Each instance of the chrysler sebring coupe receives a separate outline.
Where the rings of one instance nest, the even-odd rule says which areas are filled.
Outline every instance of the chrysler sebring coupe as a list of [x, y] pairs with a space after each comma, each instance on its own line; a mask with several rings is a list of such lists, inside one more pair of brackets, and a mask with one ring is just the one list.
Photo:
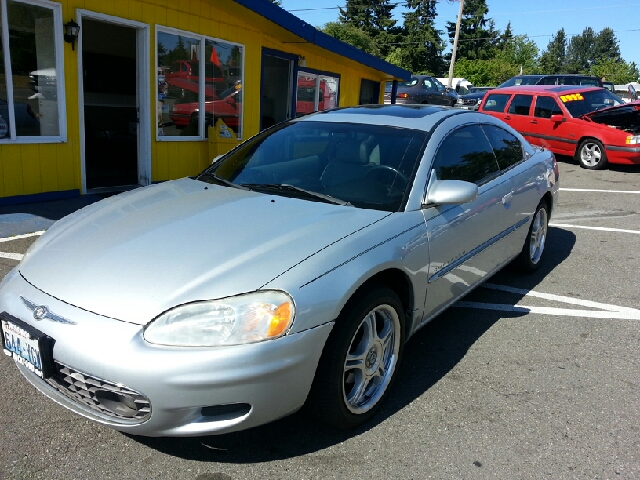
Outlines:
[[505, 123], [481, 113], [435, 106], [359, 106], [322, 112], [279, 124], [245, 141], [197, 176], [137, 189], [85, 207], [54, 224], [30, 249], [0, 285], [0, 310], [4, 351], [33, 386], [56, 402], [84, 417], [130, 434], [157, 436], [193, 436], [239, 430], [270, 422], [306, 406], [321, 420], [340, 429], [358, 426], [377, 413], [398, 372], [405, 342], [422, 326], [509, 262], [533, 272], [543, 259], [548, 222], [558, 199], [558, 171], [553, 153], [533, 147]]

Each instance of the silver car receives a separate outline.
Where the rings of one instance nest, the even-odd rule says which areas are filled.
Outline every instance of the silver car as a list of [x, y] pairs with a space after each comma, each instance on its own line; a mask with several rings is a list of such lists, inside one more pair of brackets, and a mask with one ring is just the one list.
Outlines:
[[274, 126], [246, 141], [196, 176], [146, 187], [94, 203], [52, 225], [0, 284], [0, 307], [4, 349], [30, 383], [51, 399], [82, 416], [127, 433], [152, 436], [191, 436], [240, 430], [269, 422], [298, 410], [306, 401], [320, 419], [339, 428], [355, 427], [377, 413], [397, 374], [405, 342], [430, 320], [512, 260], [530, 272], [542, 262], [549, 219], [558, 198], [558, 168], [552, 153], [531, 146], [509, 126], [487, 115], [439, 106], [398, 106], [351, 107], [312, 115]]

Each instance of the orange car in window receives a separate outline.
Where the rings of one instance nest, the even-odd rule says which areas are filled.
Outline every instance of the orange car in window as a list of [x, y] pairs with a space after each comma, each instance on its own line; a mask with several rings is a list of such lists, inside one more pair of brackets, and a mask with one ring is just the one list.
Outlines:
[[604, 88], [566, 85], [552, 86], [536, 85], [503, 88], [489, 91], [479, 111], [503, 120], [519, 132], [532, 144], [544, 147], [557, 154], [572, 156], [585, 169], [602, 169], [609, 163], [626, 164], [640, 164], [640, 102], [625, 103], [618, 97]]

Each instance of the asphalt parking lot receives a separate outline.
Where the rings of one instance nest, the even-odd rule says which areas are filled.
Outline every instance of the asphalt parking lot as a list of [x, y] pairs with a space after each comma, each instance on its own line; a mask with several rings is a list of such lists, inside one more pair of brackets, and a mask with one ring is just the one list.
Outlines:
[[[388, 478], [399, 479], [640, 479], [640, 207], [640, 167], [615, 167], [602, 171], [586, 171], [562, 157], [560, 204], [551, 221], [545, 263], [533, 276], [523, 276], [507, 268], [427, 325], [408, 344], [394, 392], [375, 421], [351, 433], [335, 432], [308, 419], [304, 411], [266, 426], [234, 434], [187, 439], [131, 437], [86, 421], [45, 398], [26, 382], [8, 357], [0, 355], [0, 479], [187, 479], [191, 480]], [[47, 228], [55, 219], [93, 199], [85, 198], [75, 204], [17, 206], [0, 211], [0, 278], [13, 268], [37, 235], [29, 233]]]

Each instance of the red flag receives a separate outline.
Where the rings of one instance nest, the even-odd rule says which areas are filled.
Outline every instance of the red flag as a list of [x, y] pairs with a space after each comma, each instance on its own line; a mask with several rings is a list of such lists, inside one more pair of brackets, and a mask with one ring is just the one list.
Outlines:
[[221, 67], [221, 64], [216, 51], [215, 46], [213, 49], [212, 47], [212, 52], [210, 57], [210, 61], [216, 65], [220, 67]]

